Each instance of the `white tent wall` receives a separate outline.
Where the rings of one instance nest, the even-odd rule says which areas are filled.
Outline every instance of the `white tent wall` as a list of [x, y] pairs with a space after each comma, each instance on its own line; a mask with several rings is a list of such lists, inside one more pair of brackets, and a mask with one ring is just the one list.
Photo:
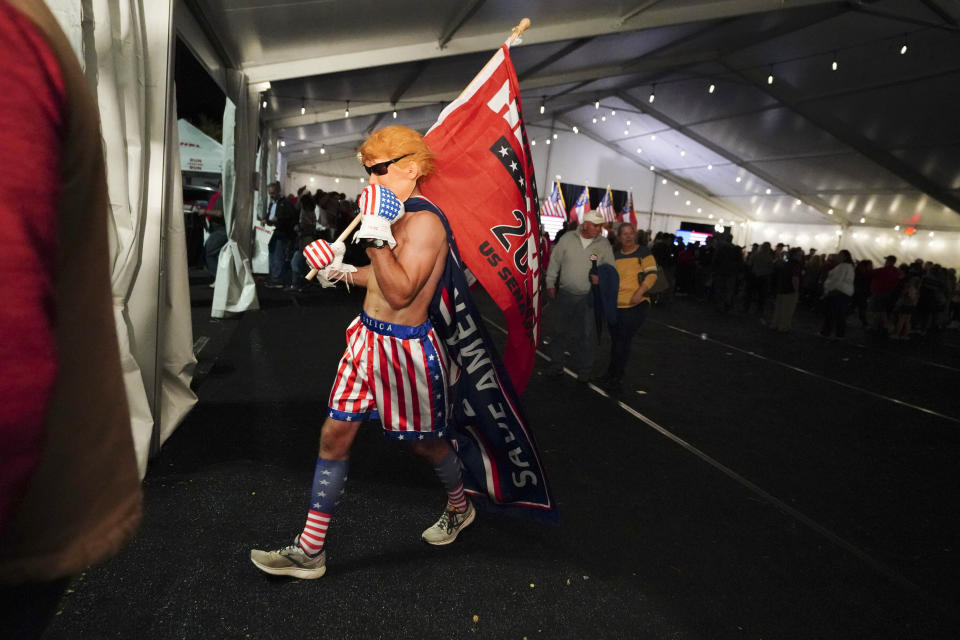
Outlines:
[[918, 230], [913, 236], [906, 236], [901, 228], [900, 232], [889, 228], [859, 226], [847, 228], [841, 239], [841, 247], [850, 251], [854, 260], [870, 259], [875, 267], [882, 265], [884, 257], [888, 255], [897, 256], [898, 264], [912, 262], [917, 259], [938, 263], [945, 267], [960, 269], [960, 232], [935, 231], [931, 237], [929, 230]]
[[258, 105], [259, 96], [255, 89], [248, 87], [244, 73], [231, 69], [227, 69], [227, 94], [223, 122], [224, 151], [223, 182], [224, 213], [228, 239], [219, 256], [211, 315], [216, 318], [259, 308], [250, 254], [253, 238], [253, 190], [255, 177], [253, 172], [256, 150], [259, 115]]
[[301, 186], [305, 186], [312, 192], [321, 189], [326, 192], [334, 191], [345, 193], [348, 199], [354, 199], [364, 187], [368, 184], [367, 180], [361, 181], [357, 178], [339, 178], [339, 183], [336, 177], [326, 176], [313, 173], [299, 172], [291, 172], [286, 177], [284, 184], [285, 193], [296, 193]]
[[221, 173], [223, 162], [223, 145], [204, 133], [198, 128], [184, 119], [179, 119], [177, 125], [180, 154], [179, 163], [182, 170], [209, 173]]
[[[659, 231], [677, 231], [681, 221], [716, 224], [721, 218], [728, 222], [746, 219], [677, 184], [667, 177], [649, 170], [649, 166], [638, 164], [619, 153], [583, 135], [564, 131], [549, 145], [545, 144], [546, 137], [541, 134], [536, 145], [531, 148], [541, 199], [548, 196], [552, 181], [559, 175], [561, 182], [580, 184], [586, 183], [593, 187], [610, 187], [614, 189], [633, 191], [633, 202], [641, 228], [649, 228], [655, 233]], [[739, 242], [744, 236], [738, 225], [733, 238]], [[652, 207], [654, 212], [652, 222], [650, 215]], [[574, 204], [566, 202], [568, 209]]]
[[116, 325], [140, 475], [145, 475], [148, 458], [169, 436], [197, 400], [189, 387], [194, 363], [179, 177], [178, 144], [172, 95], [172, 26], [173, 0], [156, 0], [148, 4], [133, 1], [97, 0], [81, 3], [80, 23], [75, 22], [77, 2], [70, 0], [47, 0], [54, 14], [59, 16], [71, 42], [82, 44], [77, 53], [98, 103], [106, 158], [108, 187], [111, 209], [110, 241]]

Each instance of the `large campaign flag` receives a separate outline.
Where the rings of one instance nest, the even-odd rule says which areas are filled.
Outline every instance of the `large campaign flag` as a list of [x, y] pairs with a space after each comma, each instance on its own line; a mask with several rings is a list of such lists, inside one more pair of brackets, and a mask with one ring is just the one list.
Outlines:
[[633, 203], [632, 191], [628, 193], [628, 199], [620, 215], [620, 221], [632, 224], [637, 229], [637, 218]]
[[550, 195], [544, 202], [541, 213], [547, 217], [554, 217], [566, 220], [566, 209], [558, 182], [554, 181]]
[[605, 223], [606, 222], [613, 222], [616, 220], [616, 216], [612, 202], [612, 195], [609, 187], [608, 187], [599, 205], [597, 210], [601, 215]]
[[584, 215], [591, 210], [590, 205], [588, 187], [584, 186], [583, 190], [577, 199], [574, 205], [569, 212], [569, 219], [578, 223], [582, 223]]
[[[420, 185], [425, 198], [410, 198], [406, 210], [427, 209], [437, 214], [447, 230], [450, 248], [447, 263], [430, 308], [430, 318], [460, 372], [453, 389], [456, 399], [451, 427], [452, 440], [464, 469], [467, 491], [488, 496], [493, 504], [555, 518], [555, 509], [535, 444], [517, 395], [524, 389], [532, 370], [540, 333], [541, 243], [539, 205], [530, 150], [523, 123], [518, 81], [505, 43], [456, 100], [446, 107], [424, 139], [436, 155], [435, 172]], [[503, 311], [507, 327], [506, 357], [503, 362], [487, 332], [483, 319], [473, 302], [463, 268], [467, 267]]]
[[519, 394], [523, 392], [532, 371], [541, 328], [541, 241], [538, 198], [531, 155], [521, 113], [519, 84], [505, 43], [456, 100], [446, 107], [424, 138], [435, 155], [435, 173], [423, 182], [420, 191], [447, 214], [466, 265], [504, 313], [507, 330], [505, 364], [510, 380]]

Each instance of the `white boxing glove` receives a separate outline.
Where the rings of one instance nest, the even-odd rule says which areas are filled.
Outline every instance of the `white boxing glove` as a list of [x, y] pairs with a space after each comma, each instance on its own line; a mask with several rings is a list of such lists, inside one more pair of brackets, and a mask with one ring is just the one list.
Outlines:
[[345, 251], [345, 245], [341, 242], [335, 242], [331, 244], [326, 241], [321, 239], [308, 244], [303, 251], [303, 255], [311, 267], [319, 271], [331, 265], [339, 265], [342, 261]]
[[374, 240], [381, 240], [387, 242], [391, 250], [396, 246], [396, 242], [391, 231], [391, 225], [404, 214], [404, 205], [391, 190], [379, 185], [369, 185], [362, 191], [358, 201], [361, 218], [361, 225], [355, 236], [354, 241], [358, 243], [361, 239]]

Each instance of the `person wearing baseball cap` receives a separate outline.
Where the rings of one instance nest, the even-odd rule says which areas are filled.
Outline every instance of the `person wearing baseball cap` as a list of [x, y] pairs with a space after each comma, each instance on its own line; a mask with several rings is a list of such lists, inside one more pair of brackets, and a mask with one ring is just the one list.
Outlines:
[[565, 351], [578, 352], [576, 370], [578, 379], [585, 382], [591, 378], [597, 344], [595, 322], [588, 302], [592, 284], [598, 284], [598, 276], [590, 273], [593, 263], [615, 266], [613, 252], [609, 242], [600, 234], [604, 220], [597, 211], [587, 211], [576, 233], [566, 233], [557, 243], [552, 252], [546, 275], [547, 294], [552, 301], [550, 308], [550, 317], [552, 325], [552, 341], [545, 347], [551, 361], [546, 373], [553, 376], [562, 375]]

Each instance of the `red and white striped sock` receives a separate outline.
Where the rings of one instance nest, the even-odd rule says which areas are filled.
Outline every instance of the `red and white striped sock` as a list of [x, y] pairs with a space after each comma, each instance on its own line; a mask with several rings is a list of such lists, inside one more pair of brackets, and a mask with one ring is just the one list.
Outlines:
[[454, 509], [459, 512], [463, 512], [467, 510], [467, 500], [463, 490], [463, 485], [461, 481], [453, 490], [447, 490], [448, 500], [448, 504]]
[[450, 506], [459, 512], [467, 511], [467, 500], [464, 493], [462, 479], [462, 473], [459, 460], [455, 453], [451, 449], [435, 468], [437, 475], [444, 487], [447, 493]]
[[322, 551], [331, 515], [317, 511], [311, 509], [308, 513], [307, 520], [304, 528], [299, 537], [299, 546], [307, 555], [314, 556]]

